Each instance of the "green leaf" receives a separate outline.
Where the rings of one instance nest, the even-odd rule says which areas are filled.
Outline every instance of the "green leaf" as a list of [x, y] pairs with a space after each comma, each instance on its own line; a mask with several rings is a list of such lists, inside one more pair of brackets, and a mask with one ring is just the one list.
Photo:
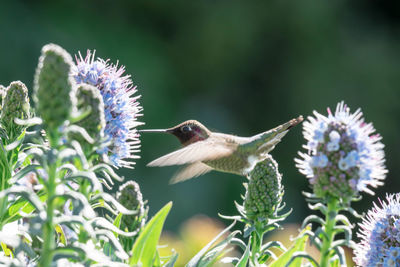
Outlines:
[[115, 251], [113, 247], [112, 247], [110, 243], [109, 244], [108, 242], [103, 245], [103, 250], [104, 254], [108, 256], [113, 260], [117, 257], [113, 257]]
[[[119, 230], [120, 228], [122, 216], [124, 214], [120, 213], [119, 213], [115, 219], [113, 223]], [[113, 233], [117, 236], [115, 237], [118, 237], [118, 233]]]
[[34, 208], [40, 212], [44, 211], [45, 209], [43, 204], [40, 199], [38, 195], [34, 193], [31, 189], [28, 189], [27, 187], [15, 185], [14, 186], [5, 190], [1, 191], [0, 192], [0, 198], [2, 198], [7, 195], [13, 194], [17, 196], [25, 199], [30, 202]]
[[173, 267], [178, 258], [178, 253], [174, 252], [173, 256], [172, 254], [169, 260], [162, 266], [164, 267]]
[[211, 247], [213, 246], [216, 241], [226, 233], [235, 225], [236, 221], [234, 221], [231, 225], [226, 228], [220, 233], [204, 247], [190, 260], [186, 266], [187, 267], [208, 266], [206, 265], [212, 263], [225, 247], [234, 236], [237, 232], [237, 231], [229, 235], [226, 239], [222, 241], [217, 245], [216, 244], [215, 248], [208, 252]]
[[27, 175], [31, 172], [37, 172], [38, 167], [40, 167], [40, 165], [36, 164], [32, 164], [30, 165], [25, 167], [16, 173], [9, 181], [10, 185], [16, 183], [18, 180], [19, 179], [26, 176]]
[[236, 234], [240, 232], [241, 231], [234, 231], [226, 238], [220, 242], [211, 249], [203, 256], [198, 264], [198, 267], [202, 267], [211, 266], [221, 257], [225, 254], [232, 250], [232, 248], [225, 250], [225, 249], [229, 244], [231, 240]]
[[[35, 210], [35, 208], [30, 202], [23, 198], [19, 198], [16, 202], [11, 205], [8, 210], [8, 214], [5, 216], [4, 220], [7, 220], [7, 224], [8, 223], [12, 222], [21, 218], [20, 212], [22, 212], [26, 214], [29, 214]], [[39, 191], [37, 194], [42, 202], [45, 202], [47, 198], [47, 194], [43, 191]]]
[[65, 247], [67, 244], [67, 240], [64, 232], [61, 226], [60, 225], [56, 225], [55, 230], [59, 237], [59, 239], [60, 243], [62, 243]]
[[248, 260], [250, 255], [251, 239], [248, 240], [250, 240], [248, 245], [247, 246], [245, 251], [238, 263], [234, 266], [236, 267], [246, 267], [247, 265]]
[[5, 256], [12, 257], [14, 257], [12, 250], [9, 248], [8, 247], [5, 243], [1, 242], [0, 243], [0, 244]]
[[[277, 259], [268, 266], [273, 267], [279, 267], [286, 266], [291, 260], [294, 253], [297, 252], [304, 251], [305, 249], [306, 243], [308, 239], [308, 235], [304, 235], [305, 232], [310, 230], [312, 228], [308, 225], [299, 235], [295, 241], [295, 243], [284, 253]], [[291, 262], [290, 266], [293, 267], [300, 267], [301, 265], [302, 259], [300, 258], [296, 258]]]
[[157, 250], [156, 251], [152, 267], [161, 267], [161, 261], [160, 256]]
[[331, 261], [330, 266], [333, 267], [340, 267], [341, 265], [340, 264], [340, 260], [338, 259], [334, 259], [336, 260]]
[[129, 265], [133, 265], [152, 266], [153, 260], [155, 256], [158, 241], [161, 234], [164, 222], [172, 206], [172, 202], [169, 202], [146, 224], [141, 233], [136, 240], [133, 246], [132, 251], [132, 256], [129, 261]]

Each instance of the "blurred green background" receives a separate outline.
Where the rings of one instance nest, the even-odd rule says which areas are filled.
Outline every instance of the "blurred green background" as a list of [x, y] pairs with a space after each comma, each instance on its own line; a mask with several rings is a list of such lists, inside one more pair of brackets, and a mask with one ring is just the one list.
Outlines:
[[[372, 121], [376, 129], [383, 137], [389, 172], [385, 186], [376, 190], [376, 196], [366, 196], [354, 206], [360, 211], [365, 211], [378, 196], [400, 191], [400, 140], [400, 2], [364, 0], [344, 1], [175, 1], [70, 1], [1, 1], [0, 6], [0, 84], [7, 85], [14, 80], [23, 80], [31, 89], [33, 77], [41, 47], [51, 42], [61, 45], [72, 54], [96, 48], [96, 55], [124, 65], [138, 87], [144, 112], [142, 119], [146, 128], [170, 127], [187, 119], [197, 119], [213, 130], [245, 136], [252, 135], [276, 126], [300, 114], [308, 117], [314, 109], [324, 114], [328, 106], [334, 109], [337, 102], [344, 100], [354, 111], [361, 106], [367, 122]], [[151, 216], [171, 199], [175, 203], [166, 223], [166, 230], [176, 231], [184, 221], [199, 213], [218, 219], [218, 213], [230, 215], [235, 212], [233, 201], [241, 201], [244, 178], [235, 175], [212, 172], [198, 179], [170, 186], [168, 180], [178, 168], [147, 168], [148, 162], [179, 147], [178, 140], [168, 135], [147, 134], [142, 136], [142, 152], [134, 170], [121, 170], [121, 174], [140, 183], [144, 196], [149, 202]], [[308, 189], [307, 181], [295, 168], [293, 159], [304, 142], [300, 127], [295, 127], [271, 153], [280, 165], [286, 192], [284, 199], [289, 207], [295, 208], [287, 222], [300, 222], [309, 212], [301, 192]]]

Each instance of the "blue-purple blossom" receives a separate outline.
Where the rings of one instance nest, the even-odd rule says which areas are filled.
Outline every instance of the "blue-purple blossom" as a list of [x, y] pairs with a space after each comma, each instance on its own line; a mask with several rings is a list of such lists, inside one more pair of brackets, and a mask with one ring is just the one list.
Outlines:
[[368, 267], [373, 266], [400, 266], [400, 193], [388, 195], [385, 201], [379, 200], [379, 205], [375, 203], [373, 208], [369, 210], [366, 216], [359, 225], [360, 229], [357, 235], [360, 239], [360, 241], [356, 246], [354, 260], [358, 266]]
[[321, 155], [313, 156], [311, 162], [311, 166], [314, 167], [322, 168], [326, 166], [328, 162], [329, 161], [327, 156], [323, 154], [319, 154]]
[[307, 121], [303, 123], [303, 133], [307, 143], [304, 147], [308, 153], [299, 152], [300, 158], [295, 159], [296, 165], [301, 173], [305, 175], [313, 186], [314, 192], [317, 196], [322, 197], [329, 195], [348, 199], [362, 191], [373, 194], [373, 192], [368, 186], [376, 187], [381, 185], [387, 171], [384, 165], [385, 161], [383, 147], [380, 135], [375, 134], [375, 129], [371, 123], [365, 123], [360, 108], [353, 113], [350, 113], [350, 109], [341, 101], [337, 106], [336, 110], [334, 114], [328, 108], [328, 116], [322, 115], [315, 111], [313, 116], [309, 116]]
[[134, 154], [139, 152], [140, 142], [136, 127], [142, 123], [137, 121], [137, 117], [141, 115], [142, 108], [137, 100], [141, 96], [133, 96], [136, 92], [136, 86], [132, 86], [132, 81], [130, 75], [124, 75], [125, 68], [116, 64], [110, 64], [108, 60], [104, 60], [100, 58], [95, 59], [95, 55], [89, 49], [85, 58], [79, 53], [79, 57], [76, 57], [77, 65], [73, 72], [73, 76], [78, 84], [83, 83], [91, 84], [99, 89], [103, 98], [105, 112], [106, 126], [104, 132], [107, 139], [111, 141], [110, 145], [98, 152], [109, 156], [110, 159], [114, 166], [119, 167], [131, 167], [134, 163], [132, 159], [140, 157]]
[[339, 148], [340, 134], [336, 131], [334, 130], [330, 132], [329, 137], [330, 140], [328, 144], [327, 145], [327, 150], [330, 151], [337, 151]]

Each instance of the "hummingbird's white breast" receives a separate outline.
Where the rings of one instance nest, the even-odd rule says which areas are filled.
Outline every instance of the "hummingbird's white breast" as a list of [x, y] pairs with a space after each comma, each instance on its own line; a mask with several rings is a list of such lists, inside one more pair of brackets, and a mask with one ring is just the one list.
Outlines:
[[248, 167], [246, 167], [243, 171], [244, 175], [248, 174], [255, 166], [260, 160], [260, 158], [254, 155], [249, 155], [247, 159], [248, 163]]

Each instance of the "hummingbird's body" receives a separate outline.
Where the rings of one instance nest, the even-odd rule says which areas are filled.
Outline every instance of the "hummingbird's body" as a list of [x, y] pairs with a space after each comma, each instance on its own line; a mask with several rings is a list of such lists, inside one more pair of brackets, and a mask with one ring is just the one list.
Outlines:
[[245, 175], [251, 171], [257, 163], [265, 159], [268, 154], [288, 131], [292, 127], [301, 122], [303, 119], [301, 116], [297, 118], [268, 131], [249, 137], [241, 137], [227, 134], [210, 132], [204, 125], [196, 121], [190, 120], [182, 123], [172, 128], [163, 130], [141, 130], [149, 132], [167, 132], [176, 136], [180, 141], [184, 147], [178, 150], [161, 157], [149, 163], [148, 166], [158, 166], [185, 165], [171, 180], [172, 183], [180, 182], [203, 174], [213, 170], [232, 173], [240, 175]]
[[241, 137], [225, 134], [216, 133], [210, 138], [215, 138], [224, 140], [226, 146], [231, 147], [232, 153], [224, 157], [208, 160], [203, 161], [203, 163], [216, 170], [226, 172], [232, 173], [240, 175], [244, 175], [248, 173], [252, 169], [256, 163], [264, 158], [264, 153], [259, 152], [252, 148], [251, 142], [252, 142], [251, 138]]

